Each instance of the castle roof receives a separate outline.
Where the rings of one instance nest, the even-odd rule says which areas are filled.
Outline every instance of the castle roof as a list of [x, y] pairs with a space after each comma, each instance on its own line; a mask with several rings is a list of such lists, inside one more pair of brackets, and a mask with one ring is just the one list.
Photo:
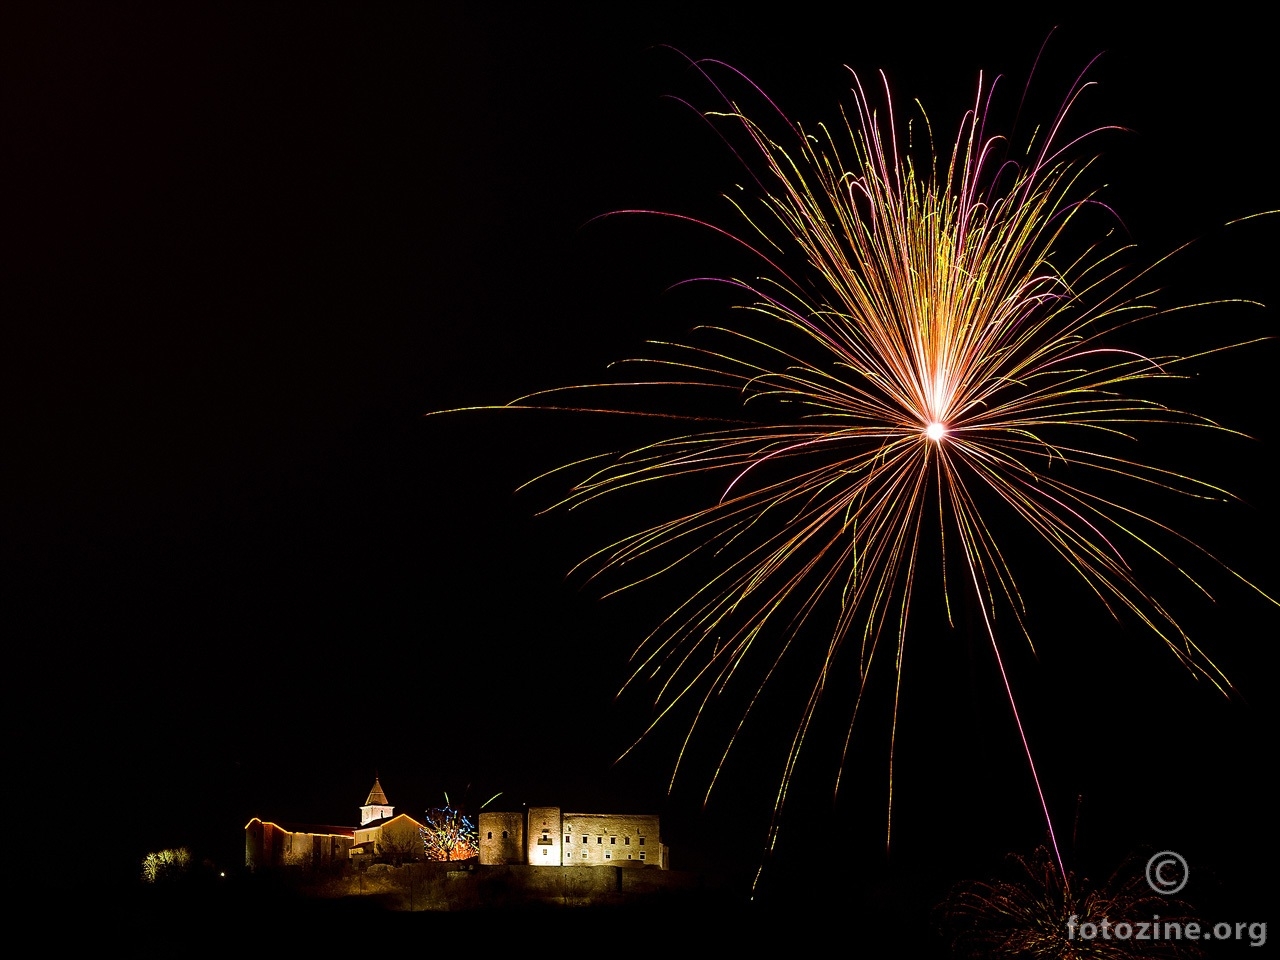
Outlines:
[[361, 831], [385, 826], [395, 820], [406, 820], [422, 828], [423, 824], [408, 814], [402, 813], [371, 820], [354, 829]]
[[389, 805], [386, 796], [381, 786], [379, 779], [375, 776], [375, 782], [370, 792], [366, 801], [365, 806], [378, 805]]
[[[333, 836], [354, 837], [355, 828], [346, 826], [304, 823], [292, 821], [276, 820], [264, 820], [254, 817], [265, 825], [273, 825], [285, 832], [296, 834], [307, 834], [327, 836]], [[250, 824], [254, 821], [250, 820]]]

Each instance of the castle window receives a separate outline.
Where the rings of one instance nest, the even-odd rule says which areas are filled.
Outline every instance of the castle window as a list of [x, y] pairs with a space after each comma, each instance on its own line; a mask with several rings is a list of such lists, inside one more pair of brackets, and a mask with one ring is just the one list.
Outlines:
[[492, 831], [488, 831], [487, 836], [488, 841], [493, 839], [493, 835]]
[[508, 836], [508, 831], [504, 830], [502, 833], [502, 838], [507, 840]]
[[615, 836], [611, 836], [610, 841], [611, 845], [616, 845], [616, 838]]
[[639, 857], [640, 860], [645, 860], [646, 856], [645, 852], [640, 852]]
[[588, 837], [587, 835], [583, 835], [582, 843], [587, 845], [588, 841]]
[[565, 837], [565, 841], [566, 845], [571, 844], [572, 840], [571, 835], [566, 835]]
[[639, 845], [645, 845], [645, 838], [643, 837], [639, 837], [638, 840]]
[[603, 840], [602, 836], [598, 836], [597, 839], [597, 845], [602, 844]]
[[545, 847], [542, 851], [543, 856], [547, 856], [548, 855], [548, 851]]
[[611, 859], [611, 854], [608, 850], [605, 853], [605, 859]]
[[625, 837], [624, 838], [624, 844], [626, 845], [630, 845], [631, 841], [631, 837], [627, 836]]

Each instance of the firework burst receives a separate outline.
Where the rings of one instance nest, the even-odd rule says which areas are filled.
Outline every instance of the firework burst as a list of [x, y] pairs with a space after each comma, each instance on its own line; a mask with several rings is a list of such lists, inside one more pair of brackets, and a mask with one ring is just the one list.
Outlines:
[[[1025, 958], [1040, 960], [1112, 960], [1126, 957], [1193, 958], [1204, 956], [1196, 939], [1181, 939], [1182, 931], [1199, 919], [1187, 903], [1154, 893], [1144, 878], [1142, 858], [1130, 857], [1100, 885], [1070, 874], [1062, 875], [1047, 848], [1040, 847], [1031, 856], [1009, 855], [1009, 877], [987, 882], [977, 881], [957, 885], [935, 912], [938, 924], [956, 956], [986, 960]], [[1096, 936], [1101, 921], [1118, 930], [1120, 935]], [[1080, 935], [1081, 917], [1090, 926]]]
[[[1000, 546], [995, 525], [1015, 517], [1050, 548], [1109, 612], [1145, 624], [1191, 672], [1226, 692], [1228, 680], [1132, 572], [1135, 555], [1153, 557], [1204, 590], [1168, 545], [1209, 556], [1157, 517], [1108, 493], [1119, 480], [1195, 498], [1227, 499], [1226, 491], [1127, 454], [1123, 445], [1152, 424], [1221, 430], [1215, 423], [1144, 396], [1142, 385], [1178, 376], [1183, 357], [1137, 353], [1118, 345], [1117, 331], [1167, 313], [1150, 304], [1145, 276], [1122, 267], [1126, 247], [1111, 240], [1116, 216], [1081, 185], [1091, 160], [1075, 158], [1082, 138], [1065, 135], [1068, 113], [1089, 84], [1078, 79], [1052, 121], [1022, 152], [987, 130], [993, 88], [980, 78], [950, 151], [934, 150], [928, 123], [900, 127], [886, 83], [876, 97], [853, 75], [853, 109], [836, 124], [807, 131], [790, 122], [750, 81], [720, 63], [695, 64], [709, 81], [721, 70], [765, 104], [760, 123], [712, 82], [723, 108], [704, 115], [735, 149], [751, 179], [731, 201], [741, 219], [733, 230], [668, 212], [632, 210], [696, 223], [750, 251], [761, 275], [719, 279], [745, 296], [737, 322], [699, 328], [691, 342], [662, 344], [653, 358], [627, 362], [643, 374], [618, 380], [629, 391], [656, 387], [733, 400], [732, 414], [712, 403], [707, 414], [573, 402], [582, 386], [524, 397], [507, 406], [665, 417], [681, 425], [671, 436], [571, 466], [588, 470], [558, 505], [569, 508], [683, 478], [711, 480], [712, 497], [616, 541], [583, 562], [593, 574], [619, 573], [622, 591], [680, 567], [711, 571], [636, 649], [628, 686], [644, 681], [656, 689], [654, 726], [681, 704], [692, 712], [682, 759], [714, 698], [736, 679], [755, 690], [710, 779], [708, 795], [763, 689], [798, 645], [818, 645], [823, 664], [805, 696], [780, 773], [770, 844], [806, 737], [839, 658], [857, 665], [845, 753], [876, 662], [890, 659], [896, 677], [890, 743], [890, 824], [898, 695], [916, 572], [926, 563], [942, 566], [944, 598], [961, 589], [976, 599], [1036, 784], [1041, 789], [994, 623], [1005, 618], [1030, 643], [1015, 567]], [[763, 670], [739, 677], [750, 653], [765, 646]], [[918, 162], [913, 135], [931, 145]]]

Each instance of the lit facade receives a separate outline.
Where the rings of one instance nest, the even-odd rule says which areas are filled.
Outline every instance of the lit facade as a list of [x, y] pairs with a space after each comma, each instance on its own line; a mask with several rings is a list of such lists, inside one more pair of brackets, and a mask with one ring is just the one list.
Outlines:
[[[483, 865], [521, 864], [539, 866], [605, 866], [668, 869], [668, 850], [661, 838], [659, 817], [654, 814], [613, 814], [566, 812], [555, 806], [533, 806], [522, 812], [483, 812], [479, 814], [479, 862]], [[357, 858], [394, 855], [398, 858], [422, 854], [421, 823], [406, 814], [396, 815], [377, 778], [361, 810], [359, 827], [297, 824], [252, 819], [246, 826], [246, 866], [250, 869], [287, 866], [321, 867]]]
[[479, 839], [479, 859], [481, 864], [497, 865], [504, 864], [523, 864], [527, 862], [527, 852], [525, 848], [525, 814], [517, 812], [481, 812], [478, 819]]
[[375, 782], [365, 802], [361, 807], [361, 824], [353, 830], [354, 842], [351, 856], [374, 856], [394, 853], [398, 860], [413, 854], [415, 859], [421, 857], [422, 847], [420, 831], [423, 824], [406, 814], [394, 815], [394, 806], [389, 804], [379, 779], [375, 776]]
[[528, 807], [527, 813], [482, 812], [479, 817], [480, 863], [486, 865], [521, 863], [538, 866], [600, 866], [668, 868], [668, 851], [661, 839], [659, 816], [650, 814], [608, 814], [564, 812], [557, 807]]
[[268, 821], [253, 817], [245, 826], [245, 866], [254, 871], [264, 868], [289, 867], [322, 868], [346, 861], [350, 856], [354, 841], [354, 828], [348, 827]]
[[246, 824], [245, 866], [253, 871], [266, 867], [294, 867], [321, 868], [359, 856], [375, 856], [393, 851], [402, 856], [411, 851], [420, 855], [422, 847], [419, 831], [423, 824], [406, 814], [396, 815], [376, 777], [365, 804], [360, 806], [361, 820], [359, 827], [302, 824], [280, 821], [265, 821], [255, 817]]

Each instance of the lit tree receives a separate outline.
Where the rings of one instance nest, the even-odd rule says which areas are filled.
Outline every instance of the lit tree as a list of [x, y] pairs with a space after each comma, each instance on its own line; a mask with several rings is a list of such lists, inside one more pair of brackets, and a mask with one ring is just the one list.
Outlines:
[[397, 866], [422, 859], [417, 837], [411, 827], [400, 830], [395, 830], [384, 827], [378, 845], [378, 855], [381, 860]]
[[445, 805], [427, 809], [425, 817], [426, 823], [420, 830], [427, 860], [444, 861], [463, 860], [479, 856], [479, 833], [475, 824], [460, 810], [452, 806], [446, 793]]
[[192, 857], [189, 849], [185, 847], [165, 849], [148, 853], [142, 862], [142, 878], [144, 882], [151, 883], [173, 881], [186, 874], [191, 867]]

